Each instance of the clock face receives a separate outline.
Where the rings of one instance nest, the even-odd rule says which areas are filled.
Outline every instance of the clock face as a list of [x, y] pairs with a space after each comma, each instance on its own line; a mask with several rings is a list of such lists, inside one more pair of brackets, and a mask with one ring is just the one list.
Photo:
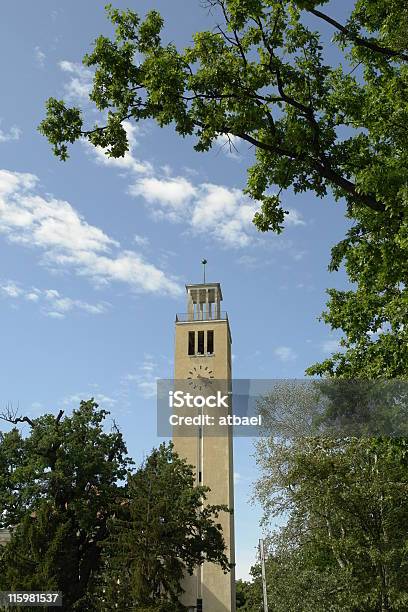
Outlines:
[[209, 386], [214, 378], [214, 373], [212, 369], [207, 366], [202, 365], [198, 365], [193, 367], [189, 370], [189, 374], [187, 378], [189, 384], [192, 388], [200, 391]]

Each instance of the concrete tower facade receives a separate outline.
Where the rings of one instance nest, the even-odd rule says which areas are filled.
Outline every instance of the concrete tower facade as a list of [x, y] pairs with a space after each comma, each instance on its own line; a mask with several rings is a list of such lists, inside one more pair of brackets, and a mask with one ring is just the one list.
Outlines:
[[[222, 291], [219, 283], [206, 283], [187, 286], [187, 313], [176, 316], [175, 333], [175, 381], [184, 381], [193, 394], [205, 395], [212, 384], [231, 389], [231, 335], [227, 313], [221, 311]], [[232, 427], [228, 426], [221, 429], [204, 427], [194, 429], [194, 435], [181, 435], [174, 429], [173, 438], [176, 451], [195, 467], [197, 484], [208, 486], [211, 490], [208, 496], [207, 504], [224, 504], [233, 510], [234, 506], [233, 477], [233, 448]], [[181, 602], [192, 610], [200, 609], [201, 604], [204, 612], [235, 612], [235, 577], [234, 564], [230, 573], [225, 574], [219, 566], [206, 562], [193, 576], [186, 576], [183, 587], [186, 591]], [[220, 521], [230, 563], [235, 564], [234, 521], [233, 513], [221, 513]], [[231, 401], [224, 414], [231, 414]]]

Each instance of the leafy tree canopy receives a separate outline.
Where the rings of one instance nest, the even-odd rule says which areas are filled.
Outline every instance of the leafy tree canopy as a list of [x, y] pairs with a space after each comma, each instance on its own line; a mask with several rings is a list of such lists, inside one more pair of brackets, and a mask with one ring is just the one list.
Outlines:
[[[121, 11], [107, 5], [108, 16], [116, 30], [113, 39], [99, 35], [91, 52], [83, 58], [85, 65], [96, 70], [90, 99], [106, 118], [106, 123], [88, 126], [80, 108], [68, 108], [63, 100], [48, 99], [46, 117], [39, 128], [50, 141], [57, 156], [67, 160], [69, 144], [81, 138], [106, 149], [107, 156], [120, 157], [129, 149], [123, 121], [154, 119], [162, 126], [172, 124], [181, 136], [195, 135], [197, 151], [208, 151], [219, 134], [232, 135], [256, 147], [256, 162], [248, 169], [247, 194], [261, 205], [253, 220], [259, 230], [281, 232], [286, 214], [282, 192], [291, 186], [297, 194], [308, 190], [323, 198], [330, 190], [336, 199], [345, 199], [352, 226], [344, 240], [334, 248], [330, 268], [336, 271], [343, 263], [355, 289], [348, 291], [329, 291], [328, 311], [322, 317], [332, 328], [344, 330], [344, 351], [311, 368], [308, 373], [342, 376], [405, 376], [408, 362], [407, 321], [407, 248], [408, 242], [407, 199], [408, 51], [405, 33], [408, 25], [408, 9], [404, 0], [357, 0], [348, 19], [342, 24], [332, 17], [327, 3], [310, 0], [207, 0], [217, 25], [214, 30], [194, 33], [193, 45], [181, 51], [162, 40], [163, 19], [157, 11], [150, 11], [144, 20], [131, 10]], [[317, 30], [323, 26], [332, 29], [339, 56], [329, 62], [327, 44]]]
[[100, 544], [107, 536], [107, 519], [111, 516], [124, 492], [122, 481], [131, 465], [121, 433], [115, 428], [107, 434], [103, 428], [107, 413], [91, 400], [82, 404], [69, 416], [64, 416], [61, 410], [57, 417], [49, 414], [32, 420], [27, 417], [19, 418], [9, 414], [7, 419], [16, 424], [25, 420], [30, 426], [30, 434], [24, 438], [16, 427], [8, 433], [0, 433], [0, 526], [12, 529], [13, 535], [0, 560], [0, 587], [4, 590], [40, 590], [57, 587], [64, 592], [64, 604], [79, 609], [85, 604], [90, 583], [100, 564]]
[[237, 580], [236, 585], [236, 608], [242, 612], [253, 612], [261, 610], [262, 592], [262, 586], [258, 583], [261, 581], [248, 582], [241, 580]]
[[[319, 612], [406, 610], [408, 603], [408, 592], [406, 548], [407, 543], [406, 524], [408, 513], [406, 494], [408, 485], [407, 440], [356, 438], [341, 440], [327, 438], [300, 438], [280, 443], [268, 438], [260, 440], [256, 454], [263, 474], [257, 483], [257, 496], [263, 507], [265, 526], [273, 523], [276, 516], [285, 514], [288, 520], [284, 526], [273, 533], [269, 542], [270, 553], [267, 565], [268, 591], [272, 611], [281, 612], [285, 610]], [[255, 579], [260, 572], [255, 568]]]

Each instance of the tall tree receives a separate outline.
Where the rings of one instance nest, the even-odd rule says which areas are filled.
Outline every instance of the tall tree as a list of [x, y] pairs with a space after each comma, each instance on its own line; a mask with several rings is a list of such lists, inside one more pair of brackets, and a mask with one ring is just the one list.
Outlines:
[[295, 611], [338, 612], [363, 610], [367, 612], [404, 611], [408, 604], [407, 558], [406, 554], [408, 507], [406, 499], [408, 485], [407, 440], [355, 438], [340, 440], [327, 438], [299, 438], [291, 442], [266, 439], [259, 442], [257, 453], [262, 474], [257, 486], [257, 496], [265, 510], [264, 521], [269, 525], [277, 515], [286, 515], [288, 522], [271, 537], [268, 565], [268, 587], [272, 610], [279, 612], [289, 609]]
[[107, 411], [99, 410], [96, 403], [92, 400], [82, 403], [70, 416], [64, 416], [61, 410], [57, 417], [46, 415], [34, 419], [7, 414], [7, 418], [16, 425], [25, 420], [31, 429], [25, 438], [15, 427], [10, 433], [0, 433], [0, 525], [12, 530], [12, 541], [1, 551], [0, 566], [0, 587], [4, 590], [43, 590], [47, 588], [63, 591], [65, 609], [94, 609], [94, 603], [88, 597], [91, 583], [101, 564], [101, 543], [107, 536], [107, 520], [113, 514], [124, 491], [122, 481], [131, 465], [121, 433], [115, 428], [108, 434], [103, 429]]
[[230, 568], [225, 552], [225, 546], [221, 526], [216, 520], [220, 512], [229, 510], [223, 506], [214, 506], [206, 504], [207, 487], [195, 485], [193, 469], [173, 451], [173, 446], [162, 444], [158, 449], [154, 449], [140, 468], [128, 478], [128, 498], [110, 523], [110, 536], [105, 547], [105, 565], [99, 588], [103, 595], [101, 610], [111, 611], [116, 605], [121, 610], [154, 610], [158, 612], [176, 612], [186, 609], [178, 602], [182, 592], [182, 578], [187, 573], [191, 573], [205, 561], [219, 564], [227, 572]]
[[[321, 198], [331, 191], [336, 199], [344, 198], [352, 227], [343, 241], [334, 248], [330, 268], [335, 271], [343, 264], [356, 288], [349, 291], [331, 291], [325, 321], [342, 332], [345, 351], [310, 369], [310, 373], [344, 376], [405, 376], [408, 367], [407, 316], [407, 192], [408, 164], [406, 143], [407, 123], [408, 52], [405, 33], [408, 22], [406, 0], [357, 0], [348, 20], [343, 24], [317, 7], [328, 2], [311, 0], [207, 0], [217, 25], [213, 31], [195, 33], [194, 44], [183, 51], [161, 41], [162, 17], [152, 10], [143, 21], [133, 11], [120, 11], [108, 6], [108, 16], [116, 29], [114, 39], [101, 35], [84, 59], [85, 65], [96, 70], [90, 99], [107, 118], [106, 124], [86, 126], [80, 108], [69, 108], [62, 100], [48, 99], [47, 116], [39, 128], [52, 144], [56, 155], [66, 160], [69, 144], [81, 138], [106, 149], [108, 156], [120, 157], [129, 149], [123, 120], [142, 121], [152, 117], [162, 126], [172, 123], [180, 136], [196, 135], [196, 151], [208, 151], [219, 134], [232, 135], [256, 147], [256, 161], [248, 171], [247, 194], [261, 204], [253, 222], [262, 231], [282, 231], [286, 214], [282, 194], [291, 185], [297, 194], [310, 190]], [[332, 29], [340, 56], [331, 65], [323, 37], [313, 29], [323, 25]]]

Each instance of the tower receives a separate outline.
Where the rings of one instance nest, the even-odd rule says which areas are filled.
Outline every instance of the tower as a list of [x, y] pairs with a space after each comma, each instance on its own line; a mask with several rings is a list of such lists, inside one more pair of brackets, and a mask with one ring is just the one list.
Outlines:
[[[219, 283], [206, 283], [186, 286], [187, 296], [187, 313], [176, 315], [175, 332], [175, 381], [184, 381], [193, 394], [205, 395], [211, 385], [220, 383], [223, 388], [231, 389], [231, 335], [227, 314], [221, 311], [222, 291]], [[221, 430], [199, 427], [192, 436], [179, 435], [174, 431], [173, 439], [175, 450], [195, 468], [197, 484], [208, 486], [211, 490], [206, 503], [217, 505], [224, 504], [233, 510], [234, 505], [233, 482], [233, 449], [232, 426], [224, 426]], [[225, 574], [219, 566], [206, 562], [193, 576], [186, 576], [183, 585], [185, 593], [181, 602], [193, 610], [200, 609], [201, 602], [203, 612], [235, 612], [235, 574], [233, 565], [230, 573]], [[230, 563], [235, 564], [234, 521], [233, 513], [221, 513], [219, 519], [227, 549], [226, 553]], [[231, 400], [225, 412], [231, 414]]]

